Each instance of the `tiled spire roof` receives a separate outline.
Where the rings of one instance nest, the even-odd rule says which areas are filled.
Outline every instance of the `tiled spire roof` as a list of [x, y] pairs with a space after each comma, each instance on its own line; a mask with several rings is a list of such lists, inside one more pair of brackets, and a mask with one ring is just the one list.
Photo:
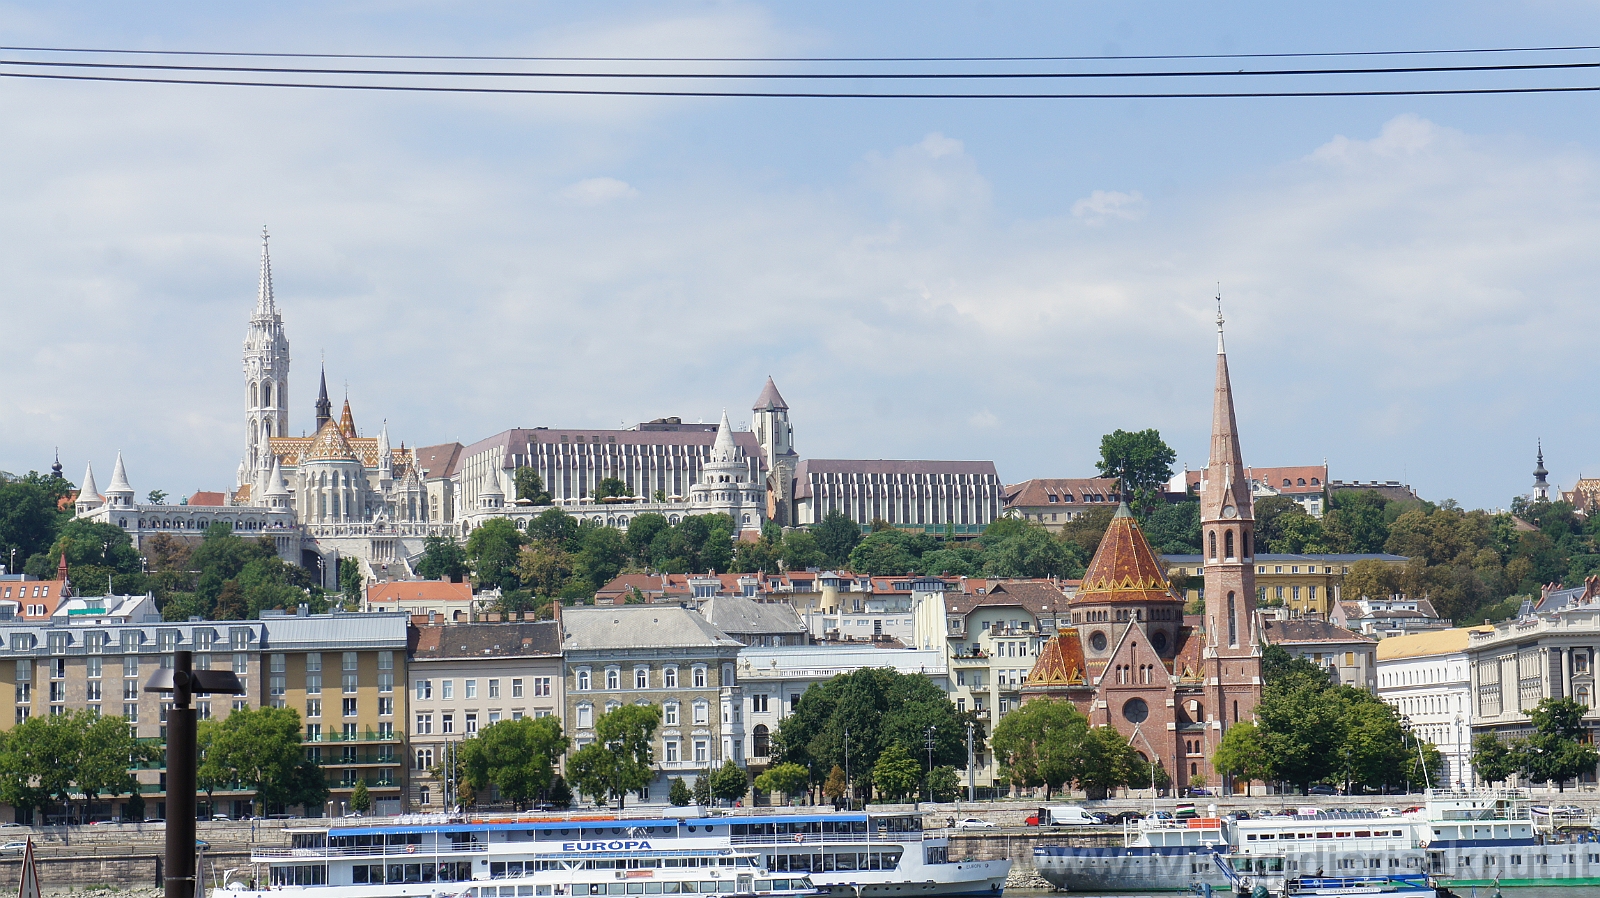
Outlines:
[[1036, 662], [1025, 681], [1025, 687], [1089, 686], [1086, 663], [1078, 630], [1074, 627], [1063, 627], [1042, 646]]
[[759, 411], [770, 410], [785, 410], [789, 408], [779, 393], [772, 378], [769, 376], [761, 393], [753, 405], [753, 410]]
[[1126, 504], [1122, 503], [1113, 517], [1083, 577], [1081, 586], [1071, 601], [1073, 605], [1125, 602], [1148, 602], [1175, 601], [1163, 569]]
[[346, 398], [343, 407], [340, 420], [340, 430], [346, 438], [354, 438], [358, 435], [353, 421], [353, 417], [348, 398]]
[[323, 460], [356, 460], [357, 456], [338, 425], [330, 420], [322, 426], [301, 458], [306, 461]]

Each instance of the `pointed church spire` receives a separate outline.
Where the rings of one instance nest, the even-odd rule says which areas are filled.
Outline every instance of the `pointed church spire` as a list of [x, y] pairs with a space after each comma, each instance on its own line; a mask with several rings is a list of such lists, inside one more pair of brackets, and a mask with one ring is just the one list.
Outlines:
[[262, 246], [256, 315], [265, 317], [276, 314], [275, 302], [273, 290], [268, 241], [268, 234], [265, 224], [262, 230]]
[[1218, 351], [1214, 395], [1211, 451], [1201, 497], [1202, 503], [1201, 512], [1202, 520], [1238, 519], [1253, 520], [1253, 506], [1250, 489], [1243, 465], [1223, 335], [1223, 319], [1219, 293], [1217, 315]]
[[1537, 443], [1536, 467], [1533, 473], [1535, 477], [1534, 494], [1537, 499], [1549, 499], [1549, 485], [1547, 481], [1548, 472], [1544, 465], [1542, 453], [1542, 438]]
[[320, 430], [331, 418], [331, 403], [328, 398], [326, 383], [325, 368], [325, 363], [321, 372], [318, 398], [316, 404], [316, 429]]
[[346, 397], [344, 403], [340, 420], [340, 427], [341, 431], [347, 439], [356, 437], [357, 433], [355, 427], [348, 397]]

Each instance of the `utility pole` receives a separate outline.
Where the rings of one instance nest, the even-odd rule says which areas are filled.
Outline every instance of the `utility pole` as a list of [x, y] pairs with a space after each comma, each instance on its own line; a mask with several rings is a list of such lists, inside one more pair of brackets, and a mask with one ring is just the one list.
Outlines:
[[849, 803], [847, 810], [853, 810], [853, 793], [851, 787], [849, 756], [849, 732], [847, 728], [844, 732], [844, 745], [846, 788], [846, 798]]
[[175, 651], [172, 669], [157, 669], [143, 688], [144, 692], [171, 693], [172, 706], [168, 713], [167, 742], [167, 811], [164, 882], [165, 898], [197, 898], [201, 893], [195, 876], [195, 816], [197, 752], [196, 737], [197, 714], [190, 701], [193, 693], [242, 694], [245, 689], [231, 670], [193, 670], [191, 650]]
[[934, 798], [932, 784], [934, 740], [935, 727], [931, 724], [927, 730], [926, 744], [928, 756], [928, 791], [930, 804], [934, 802]]

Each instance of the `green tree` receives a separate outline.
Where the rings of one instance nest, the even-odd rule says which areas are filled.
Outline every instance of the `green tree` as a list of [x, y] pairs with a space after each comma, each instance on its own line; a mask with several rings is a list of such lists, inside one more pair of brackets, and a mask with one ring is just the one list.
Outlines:
[[693, 797], [689, 788], [682, 777], [674, 777], [670, 780], [669, 795], [669, 801], [671, 805], [678, 807], [687, 806], [693, 802]]
[[[51, 477], [41, 478], [35, 472], [20, 478], [0, 474], [0, 557], [6, 565], [26, 567], [36, 555], [49, 566], [52, 576], [57, 559], [48, 558], [49, 550], [56, 541], [60, 529], [70, 518], [70, 512], [63, 512], [57, 506], [58, 499], [65, 497], [66, 493], [53, 485]], [[71, 483], [56, 481], [62, 488], [71, 489]]]
[[1271, 761], [1262, 745], [1257, 725], [1250, 721], [1239, 721], [1228, 728], [1212, 759], [1213, 766], [1220, 775], [1247, 780], [1267, 780], [1272, 778], [1274, 771]]
[[1534, 730], [1516, 745], [1519, 772], [1531, 782], [1539, 783], [1554, 782], [1564, 791], [1565, 783], [1584, 773], [1592, 773], [1600, 762], [1600, 757], [1593, 745], [1583, 741], [1586, 730], [1582, 719], [1588, 708], [1575, 700], [1546, 698], [1528, 713]]
[[844, 770], [840, 767], [834, 766], [830, 771], [822, 787], [823, 795], [832, 800], [837, 801], [844, 797], [847, 790], [847, 783]]
[[466, 554], [473, 566], [479, 585], [485, 588], [515, 589], [519, 586], [516, 570], [519, 549], [525, 541], [522, 534], [508, 518], [491, 518], [469, 534], [466, 546]]
[[792, 799], [807, 789], [809, 782], [809, 773], [805, 767], [792, 763], [778, 763], [771, 766], [755, 779], [755, 791], [767, 793], [782, 793], [786, 799]]
[[948, 802], [958, 800], [961, 794], [961, 781], [955, 769], [947, 765], [936, 767], [931, 774], [930, 785], [934, 800], [938, 802]]
[[627, 559], [627, 550], [623, 534], [614, 528], [585, 521], [579, 528], [579, 548], [573, 557], [573, 579], [582, 582], [588, 595], [599, 589], [618, 575]]
[[340, 557], [338, 571], [338, 582], [348, 610], [355, 610], [360, 607], [359, 603], [363, 597], [364, 578], [361, 569], [361, 562], [355, 557]]
[[1487, 783], [1505, 782], [1513, 774], [1517, 772], [1517, 759], [1507, 744], [1492, 733], [1481, 733], [1474, 737], [1472, 743], [1472, 764], [1477, 777]]
[[578, 533], [579, 523], [574, 517], [557, 506], [542, 512], [529, 521], [527, 527], [527, 536], [531, 539], [543, 539], [560, 546], [570, 553], [578, 549]]
[[1282, 514], [1277, 521], [1279, 536], [1266, 544], [1271, 552], [1287, 554], [1323, 554], [1329, 552], [1321, 522], [1310, 515], [1303, 512], [1299, 514]]
[[712, 801], [710, 788], [711, 772], [707, 770], [696, 775], [696, 779], [692, 788], [693, 802], [703, 807], [709, 807]]
[[1075, 545], [1079, 548], [1079, 558], [1086, 560], [1093, 557], [1110, 523], [1114, 510], [1106, 507], [1097, 507], [1082, 513], [1073, 519], [1063, 524], [1060, 536], [1064, 543]]
[[165, 491], [157, 489], [148, 492], [146, 499], [149, 505], [164, 505], [168, 495]]
[[848, 562], [850, 569], [856, 572], [877, 575], [905, 574], [916, 570], [922, 554], [936, 546], [935, 540], [925, 534], [890, 529], [872, 532], [851, 550]]
[[1137, 752], [1120, 733], [1110, 726], [1090, 727], [1081, 743], [1075, 780], [1091, 800], [1104, 798], [1113, 790], [1120, 787], [1143, 784], [1149, 782], [1149, 769]]
[[983, 552], [983, 566], [985, 574], [995, 577], [1039, 578], [1082, 575], [1083, 567], [1062, 541], [1055, 538], [1043, 525], [1015, 518], [1001, 517], [990, 524], [979, 539]]
[[731, 760], [726, 760], [722, 767], [712, 772], [708, 779], [710, 792], [714, 799], [731, 803], [744, 797], [749, 787], [749, 782], [745, 771]]
[[477, 735], [464, 741], [460, 748], [467, 780], [476, 792], [482, 793], [491, 783], [520, 810], [533, 798], [547, 791], [551, 785], [555, 765], [568, 748], [568, 742], [556, 717], [525, 718], [499, 721], [482, 728]]
[[446, 580], [457, 583], [462, 582], [469, 572], [468, 559], [464, 550], [454, 538], [445, 536], [430, 536], [425, 539], [423, 553], [416, 567], [417, 576], [430, 580]]
[[1291, 497], [1279, 495], [1265, 497], [1255, 500], [1253, 507], [1255, 522], [1255, 539], [1260, 546], [1269, 546], [1275, 541], [1283, 540], [1284, 534], [1280, 527], [1284, 519], [1297, 516], [1310, 517], [1303, 507]]
[[552, 499], [551, 494], [545, 490], [542, 479], [535, 469], [527, 466], [520, 466], [515, 471], [513, 477], [516, 500], [526, 501], [533, 506], [550, 505]]
[[77, 752], [70, 760], [74, 785], [85, 798], [83, 819], [87, 819], [91, 802], [101, 795], [115, 796], [138, 793], [138, 781], [130, 769], [130, 762], [139, 755], [139, 745], [130, 732], [128, 722], [120, 716], [103, 717], [96, 713], [87, 711], [71, 713], [72, 726], [81, 733], [77, 741]]
[[76, 723], [74, 714], [30, 718], [17, 725], [7, 734], [4, 776], [7, 781], [1, 791], [16, 797], [20, 805], [44, 809], [52, 799], [63, 805], [69, 805], [75, 777], [72, 760], [82, 751], [83, 728]]
[[654, 539], [663, 531], [670, 529], [670, 525], [664, 515], [651, 512], [635, 515], [628, 523], [626, 538], [628, 552], [639, 565], [647, 564], [651, 561], [650, 550]]
[[349, 801], [349, 807], [357, 813], [366, 814], [372, 809], [372, 799], [364, 777], [357, 780]]
[[826, 556], [820, 546], [816, 534], [808, 530], [795, 529], [789, 531], [783, 535], [780, 557], [785, 569], [791, 571], [801, 571], [811, 568], [819, 568], [824, 565]]
[[574, 567], [574, 560], [559, 543], [535, 536], [518, 554], [518, 576], [521, 582], [538, 596], [552, 597], [559, 596], [572, 578]]
[[1077, 777], [1082, 746], [1089, 727], [1087, 719], [1067, 700], [1034, 699], [1002, 717], [993, 734], [992, 743], [996, 759], [1014, 785], [1046, 788], [1046, 799]]
[[1273, 778], [1293, 783], [1303, 791], [1311, 784], [1325, 780], [1336, 773], [1344, 736], [1344, 707], [1328, 684], [1295, 678], [1281, 684], [1266, 686], [1256, 712], [1262, 750], [1272, 761]]
[[581, 792], [603, 804], [608, 798], [615, 798], [619, 809], [624, 808], [626, 792], [643, 790], [653, 777], [653, 735], [660, 722], [660, 710], [654, 705], [622, 705], [603, 714], [595, 721], [596, 741], [578, 750], [569, 761], [568, 770], [571, 779]]
[[841, 511], [835, 510], [828, 513], [812, 530], [825, 564], [831, 567], [839, 568], [847, 564], [852, 552], [861, 540], [861, 531], [859, 526], [847, 515]]
[[633, 497], [633, 490], [624, 480], [614, 477], [607, 477], [599, 481], [596, 485], [593, 496], [595, 500], [617, 497]]
[[918, 789], [922, 774], [921, 765], [909, 755], [905, 747], [897, 742], [889, 745], [881, 751], [871, 769], [873, 784], [881, 798], [899, 800], [911, 795]]
[[1140, 526], [1147, 540], [1155, 551], [1162, 554], [1201, 554], [1200, 504], [1197, 499], [1170, 503], [1163, 502], [1155, 504], [1139, 517]]
[[1263, 683], [1268, 686], [1282, 685], [1292, 680], [1305, 680], [1319, 686], [1326, 686], [1332, 683], [1329, 670], [1304, 657], [1292, 655], [1280, 645], [1270, 643], [1263, 647], [1262, 656], [1262, 671]]
[[307, 762], [301, 743], [301, 721], [294, 709], [267, 707], [234, 711], [220, 723], [211, 740], [207, 756], [227, 778], [254, 793], [259, 810], [291, 805], [314, 806], [320, 804], [327, 793], [319, 771], [314, 778], [305, 775], [301, 765]]
[[1343, 594], [1352, 598], [1361, 598], [1384, 599], [1401, 591], [1400, 583], [1402, 572], [1394, 566], [1376, 559], [1365, 559], [1353, 563], [1350, 567], [1349, 573], [1344, 576], [1342, 586]]
[[1157, 429], [1151, 428], [1137, 432], [1130, 432], [1119, 429], [1103, 436], [1100, 447], [1101, 457], [1096, 466], [1101, 476], [1117, 478], [1124, 500], [1137, 507], [1152, 507], [1159, 499], [1159, 491], [1172, 475], [1172, 466], [1177, 454], [1164, 442]]

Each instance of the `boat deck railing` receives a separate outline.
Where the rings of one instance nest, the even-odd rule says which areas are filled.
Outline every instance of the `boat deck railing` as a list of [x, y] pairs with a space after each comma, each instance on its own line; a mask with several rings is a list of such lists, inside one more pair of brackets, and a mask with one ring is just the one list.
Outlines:
[[917, 832], [887, 833], [805, 833], [746, 835], [730, 835], [730, 840], [733, 845], [747, 846], [751, 845], [780, 847], [798, 844], [820, 845], [835, 844], [897, 844], [946, 838], [937, 831], [921, 831]]

